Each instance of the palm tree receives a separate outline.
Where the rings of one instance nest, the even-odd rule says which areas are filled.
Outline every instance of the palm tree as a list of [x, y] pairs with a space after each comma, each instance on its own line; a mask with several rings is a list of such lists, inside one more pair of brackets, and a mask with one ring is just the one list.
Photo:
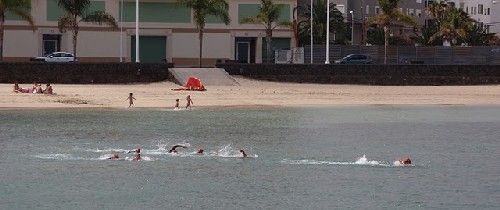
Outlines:
[[227, 26], [230, 22], [230, 18], [228, 13], [229, 7], [228, 3], [224, 0], [178, 0], [178, 3], [184, 6], [188, 7], [192, 9], [194, 14], [194, 21], [196, 25], [199, 35], [199, 67], [203, 66], [202, 65], [203, 29], [204, 30], [206, 24], [206, 20], [209, 15], [214, 16], [221, 19]]
[[[468, 32], [473, 26], [474, 20], [470, 18], [468, 14], [461, 10], [453, 7], [449, 7], [444, 4], [442, 11], [446, 11], [441, 15], [433, 15], [432, 10], [429, 12], [434, 19], [437, 24], [438, 28], [436, 33], [431, 36], [430, 41], [433, 41], [440, 38], [445, 41], [447, 41], [450, 43], [454, 43], [461, 39], [466, 39]], [[428, 7], [431, 9], [434, 8], [432, 7]], [[439, 7], [441, 6], [434, 6]]]
[[4, 60], [3, 59], [3, 50], [4, 32], [4, 28], [6, 13], [10, 12], [16, 15], [22, 19], [23, 20], [27, 22], [33, 27], [34, 25], [33, 19], [30, 13], [31, 3], [30, 5], [31, 0], [0, 0], [0, 61]]
[[280, 13], [283, 5], [273, 3], [272, 0], [261, 0], [261, 5], [258, 14], [254, 17], [248, 17], [243, 19], [241, 23], [261, 24], [264, 26], [266, 35], [266, 61], [269, 62], [271, 61], [271, 49], [272, 35], [273, 31], [276, 27], [283, 26], [289, 27], [291, 25], [290, 21], [280, 21]]
[[466, 43], [471, 46], [484, 46], [488, 45], [493, 41], [495, 37], [495, 33], [488, 33], [486, 29], [477, 24], [473, 24], [473, 26], [468, 29], [467, 32], [467, 36], [462, 41]]
[[385, 50], [384, 59], [384, 64], [387, 64], [387, 50], [389, 43], [389, 38], [390, 26], [394, 24], [399, 24], [408, 25], [416, 27], [418, 24], [413, 17], [403, 14], [398, 8], [400, 0], [378, 0], [378, 3], [381, 9], [381, 13], [368, 19], [367, 22], [370, 25], [376, 25], [383, 28], [384, 32], [384, 46]]
[[432, 20], [433, 25], [439, 28], [441, 24], [445, 18], [446, 14], [447, 13], [449, 9], [448, 5], [446, 1], [440, 1], [438, 2], [432, 2], [427, 6], [426, 10], [428, 14], [432, 19], [433, 21]]
[[[313, 43], [324, 43], [326, 40], [326, 28], [327, 16], [325, 12], [327, 6], [326, 1], [322, 0], [315, 0], [313, 10]], [[335, 8], [333, 3], [331, 3], [330, 8], [330, 32], [335, 33], [335, 38], [334, 42], [340, 44], [344, 44], [348, 41], [350, 34], [348, 30], [347, 24], [344, 22], [344, 18], [341, 12], [336, 8]], [[308, 43], [310, 42], [310, 32], [311, 28], [310, 19], [311, 16], [310, 11], [310, 5], [308, 5], [304, 12], [302, 17], [298, 24], [299, 28], [299, 39], [301, 44]]]
[[100, 25], [105, 24], [117, 28], [117, 23], [114, 17], [107, 13], [103, 11], [89, 11], [91, 4], [91, 0], [58, 0], [58, 5], [65, 10], [65, 14], [58, 21], [58, 27], [61, 33], [63, 33], [70, 29], [73, 33], [73, 55], [77, 58], [77, 40], [79, 29], [79, 23], [84, 22], [90, 22], [95, 23]]

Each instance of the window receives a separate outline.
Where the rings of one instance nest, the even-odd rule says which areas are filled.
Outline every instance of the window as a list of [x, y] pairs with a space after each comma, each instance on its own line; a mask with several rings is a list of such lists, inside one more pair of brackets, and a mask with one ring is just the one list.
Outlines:
[[416, 0], [416, 3], [422, 3], [422, 0]]
[[478, 6], [478, 14], [483, 14], [483, 6], [484, 5], [480, 4]]
[[464, 5], [463, 1], [461, 4], [460, 2], [460, 9], [462, 9], [463, 10], [465, 5]]
[[416, 9], [416, 15], [419, 17], [423, 16], [422, 15], [422, 11], [420, 9]]
[[403, 12], [403, 8], [399, 8], [399, 10], [402, 14]]
[[487, 8], [487, 14], [485, 15], [490, 15], [490, 8]]
[[466, 7], [466, 13], [469, 14], [469, 7]]
[[380, 10], [379, 6], [375, 6], [375, 14], [380, 14]]
[[409, 9], [409, 15], [411, 16], [415, 16], [415, 10], [413, 9]]
[[369, 15], [369, 11], [370, 9], [368, 4], [366, 7], [366, 14]]

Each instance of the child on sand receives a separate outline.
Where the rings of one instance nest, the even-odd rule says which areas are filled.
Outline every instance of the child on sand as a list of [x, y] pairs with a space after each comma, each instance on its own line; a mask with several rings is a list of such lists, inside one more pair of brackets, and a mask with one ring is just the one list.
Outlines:
[[186, 98], [187, 104], [186, 105], [186, 109], [189, 108], [191, 108], [191, 105], [194, 104], [189, 94]]
[[129, 100], [129, 108], [134, 104], [133, 100], [137, 100], [133, 97], [133, 93], [129, 93], [129, 97], [126, 99]]

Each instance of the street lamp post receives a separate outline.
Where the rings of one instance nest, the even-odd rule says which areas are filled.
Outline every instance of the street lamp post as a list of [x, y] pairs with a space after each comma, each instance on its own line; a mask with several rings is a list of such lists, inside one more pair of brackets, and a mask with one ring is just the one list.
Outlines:
[[326, 55], [325, 64], [330, 64], [329, 59], [329, 32], [330, 18], [330, 14], [329, 16], [330, 10], [330, 2], [331, 1], [327, 0], [327, 18], [326, 25], [327, 23], [326, 32]]
[[313, 39], [313, 0], [311, 0], [310, 3], [310, 34], [310, 63], [313, 64], [313, 44], [314, 46]]
[[351, 16], [351, 45], [354, 45], [354, 11], [351, 10], [350, 12]]
[[139, 0], [136, 0], [136, 11], [135, 32], [136, 35], [135, 40], [135, 45], [136, 63], [138, 63], [140, 62], [139, 55]]

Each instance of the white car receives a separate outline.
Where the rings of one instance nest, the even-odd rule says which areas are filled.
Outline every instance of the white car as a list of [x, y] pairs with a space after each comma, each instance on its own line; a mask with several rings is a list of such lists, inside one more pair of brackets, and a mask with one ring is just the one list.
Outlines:
[[31, 60], [36, 61], [55, 62], [74, 62], [78, 61], [74, 56], [73, 54], [65, 52], [55, 52], [43, 57], [37, 57]]

